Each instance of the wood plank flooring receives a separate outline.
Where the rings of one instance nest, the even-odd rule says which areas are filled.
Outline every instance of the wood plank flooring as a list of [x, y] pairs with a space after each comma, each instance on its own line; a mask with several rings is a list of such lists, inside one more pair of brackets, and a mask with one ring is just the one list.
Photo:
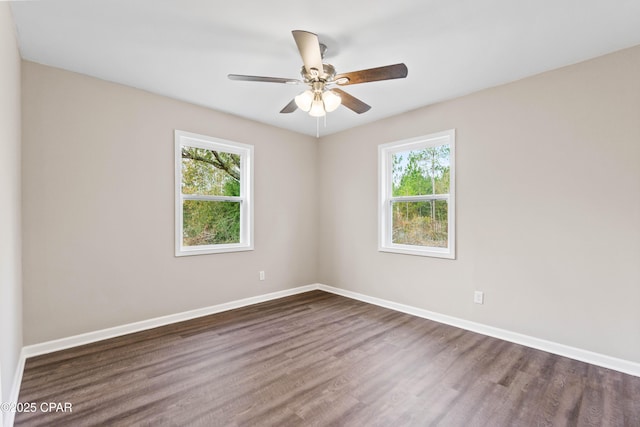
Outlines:
[[326, 426], [330, 425], [351, 426], [640, 426], [640, 378], [635, 377], [320, 291], [315, 291], [28, 359], [26, 363], [19, 402], [72, 402], [72, 412], [16, 413], [15, 426]]

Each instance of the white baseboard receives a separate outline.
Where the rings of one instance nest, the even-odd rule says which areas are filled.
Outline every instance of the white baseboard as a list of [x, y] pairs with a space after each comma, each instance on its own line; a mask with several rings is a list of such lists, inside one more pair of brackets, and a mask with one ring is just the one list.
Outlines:
[[408, 314], [446, 324], [518, 344], [599, 366], [640, 377], [640, 363], [630, 361], [609, 356], [578, 348], [565, 345], [490, 326], [414, 307], [330, 286], [318, 284], [317, 289], [354, 299]]
[[[7, 402], [18, 402], [20, 387], [24, 370], [24, 367], [26, 358], [24, 349], [23, 347], [20, 354], [14, 375], [12, 386]], [[4, 420], [0, 419], [4, 424], [0, 424], [6, 427], [12, 427], [14, 423], [15, 412], [11, 411], [7, 411], [3, 413], [4, 417]]]
[[[640, 377], [640, 363], [625, 360], [529, 336], [506, 330], [386, 300], [322, 284], [313, 284], [294, 288], [184, 312], [82, 334], [23, 347], [15, 375], [9, 402], [17, 402], [26, 358], [49, 353], [149, 329], [221, 312], [314, 290], [320, 290], [446, 324], [566, 357]], [[4, 420], [5, 426], [12, 426], [15, 413], [5, 413]]]
[[225, 303], [188, 311], [132, 323], [77, 335], [36, 344], [25, 346], [22, 351], [26, 357], [30, 357], [49, 353], [103, 340], [179, 322], [259, 303], [318, 289], [318, 284], [312, 284], [233, 301]]

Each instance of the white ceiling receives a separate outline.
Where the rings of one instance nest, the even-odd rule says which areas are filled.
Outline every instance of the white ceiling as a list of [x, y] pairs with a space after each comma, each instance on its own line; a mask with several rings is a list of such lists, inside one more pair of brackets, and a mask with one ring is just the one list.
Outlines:
[[406, 79], [347, 86], [342, 88], [372, 106], [370, 111], [360, 115], [342, 107], [327, 116], [325, 129], [321, 122], [320, 135], [326, 135], [420, 107], [632, 46], [640, 44], [640, 0], [327, 0], [320, 2], [297, 0], [44, 0], [13, 2], [12, 8], [23, 58], [29, 60], [101, 78], [310, 135], [316, 135], [316, 120], [300, 110], [288, 115], [278, 113], [304, 87], [292, 85], [231, 81], [226, 78], [228, 73], [298, 78], [302, 63], [290, 30], [299, 29], [315, 32], [329, 48], [324, 61], [334, 65], [339, 73], [404, 62], [410, 70]]

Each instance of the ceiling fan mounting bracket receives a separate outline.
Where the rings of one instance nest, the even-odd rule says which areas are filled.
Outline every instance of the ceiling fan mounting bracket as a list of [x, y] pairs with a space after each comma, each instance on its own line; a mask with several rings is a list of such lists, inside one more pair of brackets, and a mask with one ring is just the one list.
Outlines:
[[325, 44], [321, 43], [319, 43], [321, 58], [324, 59], [326, 51], [327, 51], [327, 46]]

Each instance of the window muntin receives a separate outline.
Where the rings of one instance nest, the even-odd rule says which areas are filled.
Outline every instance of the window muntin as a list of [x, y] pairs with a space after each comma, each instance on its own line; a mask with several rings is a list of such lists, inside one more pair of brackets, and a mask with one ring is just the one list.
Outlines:
[[176, 169], [176, 256], [239, 251], [253, 249], [252, 236], [252, 168], [253, 146], [180, 131], [176, 131], [175, 143]]
[[448, 258], [455, 258], [455, 248], [454, 147], [455, 131], [451, 130], [418, 138], [381, 145], [379, 149], [379, 195], [380, 199], [379, 214], [379, 250], [383, 251]]

